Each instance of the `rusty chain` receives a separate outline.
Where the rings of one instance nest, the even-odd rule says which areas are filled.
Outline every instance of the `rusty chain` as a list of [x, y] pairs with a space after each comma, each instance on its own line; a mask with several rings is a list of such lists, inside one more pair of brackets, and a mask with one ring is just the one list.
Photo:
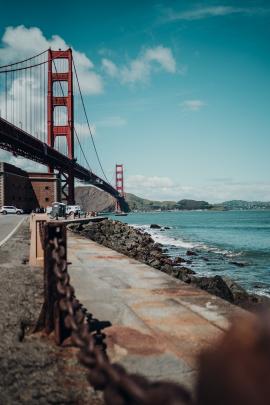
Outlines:
[[101, 323], [101, 327], [95, 326], [91, 329], [91, 323], [100, 322], [91, 316], [76, 298], [74, 289], [70, 283], [70, 277], [68, 273], [68, 264], [66, 258], [66, 248], [64, 239], [56, 231], [56, 235], [53, 239], [49, 239], [52, 255], [53, 271], [56, 277], [57, 283], [56, 287], [60, 298], [59, 303], [59, 307], [62, 314], [64, 314], [64, 323], [66, 328], [71, 330], [71, 337], [74, 345], [80, 349], [78, 357], [81, 363], [90, 370], [88, 380], [95, 390], [103, 390], [105, 403], [109, 405], [124, 405], [128, 404], [135, 405], [139, 404], [146, 405], [154, 404], [159, 405], [175, 405], [192, 404], [190, 393], [184, 388], [178, 384], [167, 382], [151, 382], [146, 378], [140, 375], [130, 374], [120, 365], [110, 363], [106, 350], [106, 345], [104, 342], [106, 335], [100, 330], [104, 327], [109, 326]]

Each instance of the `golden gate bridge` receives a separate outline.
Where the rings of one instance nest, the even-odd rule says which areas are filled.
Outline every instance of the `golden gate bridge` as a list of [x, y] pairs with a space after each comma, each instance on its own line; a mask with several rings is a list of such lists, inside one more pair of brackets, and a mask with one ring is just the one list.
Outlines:
[[[71, 49], [54, 51], [50, 49], [24, 60], [0, 66], [0, 147], [18, 156], [37, 162], [48, 167], [49, 172], [59, 171], [62, 182], [62, 195], [68, 204], [75, 204], [75, 179], [92, 185], [110, 194], [116, 199], [118, 207], [123, 211], [128, 211], [128, 206], [125, 200], [123, 190], [113, 186], [108, 180], [104, 171], [97, 149], [89, 121], [76, 67]], [[94, 158], [98, 164], [101, 175], [97, 176], [92, 169]], [[89, 160], [90, 151], [92, 155]]]

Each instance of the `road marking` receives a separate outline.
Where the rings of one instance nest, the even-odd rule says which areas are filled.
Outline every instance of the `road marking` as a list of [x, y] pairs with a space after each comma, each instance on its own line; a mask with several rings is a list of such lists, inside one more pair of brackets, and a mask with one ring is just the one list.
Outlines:
[[10, 233], [1, 241], [0, 242], [0, 247], [2, 247], [8, 240], [17, 230], [25, 219], [26, 218], [22, 218], [22, 219]]

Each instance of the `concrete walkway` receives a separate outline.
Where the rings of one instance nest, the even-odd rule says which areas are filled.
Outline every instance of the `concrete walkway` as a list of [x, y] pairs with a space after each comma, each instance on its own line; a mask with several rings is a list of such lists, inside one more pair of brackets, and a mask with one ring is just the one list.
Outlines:
[[93, 315], [101, 320], [110, 320], [113, 326], [106, 330], [110, 358], [124, 365], [131, 372], [137, 372], [154, 379], [167, 379], [179, 382], [188, 387], [192, 386], [197, 367], [196, 357], [200, 350], [213, 342], [228, 326], [228, 318], [244, 311], [206, 292], [188, 285], [144, 264], [80, 236], [69, 234], [68, 241], [68, 260], [73, 263], [69, 266], [71, 282], [75, 289], [77, 298], [81, 301]]
[[17, 228], [19, 224], [23, 222], [23, 219], [27, 216], [23, 215], [19, 215], [13, 214], [4, 215], [0, 214], [0, 246], [1, 246], [11, 237], [13, 233]]

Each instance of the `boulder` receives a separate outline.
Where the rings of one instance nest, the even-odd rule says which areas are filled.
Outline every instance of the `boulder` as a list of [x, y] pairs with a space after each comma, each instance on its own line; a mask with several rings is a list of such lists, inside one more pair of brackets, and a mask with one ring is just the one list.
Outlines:
[[222, 276], [223, 281], [224, 281], [230, 290], [232, 294], [233, 298], [233, 302], [236, 304], [239, 304], [250, 301], [249, 300], [249, 294], [239, 285], [228, 277]]
[[160, 228], [162, 227], [157, 224], [151, 224], [150, 227], [152, 229], [162, 229]]
[[172, 274], [173, 270], [173, 266], [172, 266], [168, 264], [164, 264], [166, 265], [162, 265], [160, 268], [161, 271], [166, 273], [170, 275]]
[[191, 276], [193, 276], [196, 274], [195, 271], [192, 270], [186, 267], [181, 266], [179, 267], [174, 267], [172, 273], [173, 276], [184, 282], [189, 283], [191, 282], [192, 278]]
[[232, 261], [229, 262], [229, 263], [239, 267], [245, 267], [246, 264], [242, 262]]
[[82, 224], [71, 224], [70, 226], [69, 224], [69, 229], [73, 231], [74, 232], [79, 232], [83, 229]]
[[150, 255], [156, 258], [161, 258], [162, 256], [162, 252], [159, 250], [151, 250], [150, 253]]
[[217, 296], [230, 302], [234, 302], [234, 298], [232, 293], [226, 282], [225, 282], [221, 276], [215, 275], [217, 276], [211, 277], [195, 277], [193, 276], [191, 281], [194, 284], [198, 287], [209, 292], [210, 293]]
[[159, 269], [161, 268], [161, 265], [159, 260], [155, 259], [151, 260], [150, 259], [149, 264], [153, 267]]
[[186, 255], [189, 256], [197, 256], [197, 253], [191, 250], [187, 250]]
[[173, 264], [175, 265], [186, 262], [183, 258], [179, 257], [175, 257], [173, 260]]

